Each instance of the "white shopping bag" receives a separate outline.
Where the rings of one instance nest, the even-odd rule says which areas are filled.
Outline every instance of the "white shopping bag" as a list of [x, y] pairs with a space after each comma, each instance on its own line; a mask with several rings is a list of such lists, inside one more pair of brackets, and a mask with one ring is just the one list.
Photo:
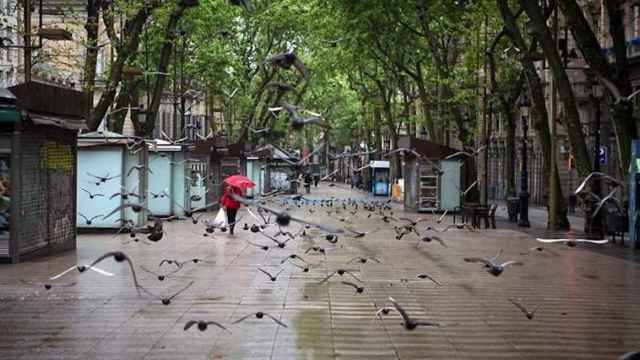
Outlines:
[[227, 227], [227, 215], [225, 209], [221, 207], [216, 216], [213, 222], [214, 226], [222, 228], [223, 227]]

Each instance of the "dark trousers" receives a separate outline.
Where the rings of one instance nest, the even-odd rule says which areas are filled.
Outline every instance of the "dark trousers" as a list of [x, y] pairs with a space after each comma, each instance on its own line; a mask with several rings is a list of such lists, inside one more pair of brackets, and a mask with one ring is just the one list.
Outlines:
[[231, 233], [233, 233], [234, 228], [236, 220], [236, 216], [238, 211], [238, 209], [226, 208], [227, 219], [228, 221], [230, 232]]

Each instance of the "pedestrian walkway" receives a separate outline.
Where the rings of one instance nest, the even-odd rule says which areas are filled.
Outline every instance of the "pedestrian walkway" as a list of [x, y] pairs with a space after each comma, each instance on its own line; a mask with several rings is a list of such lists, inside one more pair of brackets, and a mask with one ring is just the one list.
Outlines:
[[[531, 228], [537, 230], [546, 230], [547, 226], [548, 212], [546, 207], [529, 207], [529, 220]], [[568, 218], [571, 225], [571, 229], [576, 232], [582, 233], [584, 228], [584, 217], [576, 213], [577, 214], [569, 214]], [[508, 219], [507, 207], [505, 203], [499, 203], [496, 213], [496, 216], [501, 218], [504, 220]]]
[[[333, 245], [319, 232], [306, 228], [307, 236], [294, 239], [281, 248], [261, 235], [241, 228], [256, 222], [243, 208], [235, 237], [221, 232], [206, 233], [202, 223], [194, 225], [191, 220], [166, 223], [164, 239], [156, 243], [131, 242], [129, 235], [90, 234], [78, 236], [78, 251], [14, 265], [0, 265], [0, 358], [22, 360], [51, 359], [518, 359], [613, 359], [640, 346], [640, 264], [618, 256], [630, 251], [613, 246], [544, 246], [552, 252], [526, 251], [541, 244], [534, 240], [536, 226], [524, 233], [516, 227], [472, 232], [454, 229], [439, 234], [447, 247], [434, 242], [422, 242], [414, 233], [397, 240], [394, 224], [361, 209], [354, 214], [335, 203], [333, 207], [290, 206], [292, 215], [312, 221], [369, 232], [361, 239], [338, 234], [338, 241]], [[87, 264], [106, 251], [121, 250], [131, 257], [140, 283], [151, 292], [163, 298], [193, 283], [166, 306], [157, 298], [136, 291], [127, 264], [106, 260], [99, 267], [116, 275], [109, 277], [90, 271], [81, 274], [74, 271], [53, 283], [51, 290], [20, 281], [45, 282], [51, 276], [77, 264]], [[414, 318], [435, 321], [440, 325], [406, 330], [397, 312], [375, 318], [376, 309], [387, 304], [390, 295]], [[502, 248], [501, 261], [520, 260], [524, 266], [510, 266], [498, 277], [489, 274], [481, 264], [464, 262], [465, 257], [492, 257]], [[370, 198], [341, 185], [330, 187], [323, 184], [312, 192], [310, 198]], [[210, 325], [206, 331], [182, 330], [189, 320], [219, 321], [229, 332]], [[174, 274], [172, 265], [157, 266], [164, 259], [186, 260], [200, 258], [206, 261], [195, 264], [190, 261]], [[531, 321], [507, 299], [516, 297], [527, 309], [539, 308]], [[269, 313], [288, 327], [281, 327], [265, 315], [261, 320], [252, 315], [238, 324], [232, 322], [259, 311]], [[350, 269], [357, 278], [336, 276], [321, 284], [321, 280], [338, 269]], [[310, 264], [308, 272], [286, 260], [294, 253]], [[394, 205], [393, 217], [418, 218]], [[442, 227], [453, 219], [448, 216], [444, 223], [423, 222], [419, 227], [422, 233], [427, 225]], [[143, 270], [141, 266], [169, 276], [162, 281]], [[417, 278], [419, 273], [427, 273], [442, 285]], [[274, 274], [282, 270], [276, 281], [271, 281], [258, 267]], [[376, 257], [364, 263], [349, 261], [360, 256]], [[343, 280], [365, 288], [361, 294]], [[313, 246], [323, 247], [324, 253], [306, 250]], [[252, 244], [269, 246], [268, 252]], [[55, 287], [60, 281], [73, 286]], [[299, 225], [291, 224], [290, 229], [298, 231]], [[431, 214], [419, 215], [432, 220]]]

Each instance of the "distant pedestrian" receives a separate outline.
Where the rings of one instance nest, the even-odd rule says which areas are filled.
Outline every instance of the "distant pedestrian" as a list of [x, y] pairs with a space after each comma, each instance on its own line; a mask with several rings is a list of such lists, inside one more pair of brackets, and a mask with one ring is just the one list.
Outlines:
[[304, 176], [304, 184], [307, 195], [308, 193], [309, 195], [310, 191], [312, 180], [311, 174], [308, 172], [306, 172]]
[[236, 187], [226, 184], [224, 184], [223, 193], [221, 197], [220, 204], [224, 208], [227, 215], [227, 220], [229, 227], [230, 234], [233, 235], [236, 220], [236, 216], [239, 208], [241, 207], [241, 203], [234, 199], [231, 195], [235, 194], [242, 197], [242, 191], [240, 188]]

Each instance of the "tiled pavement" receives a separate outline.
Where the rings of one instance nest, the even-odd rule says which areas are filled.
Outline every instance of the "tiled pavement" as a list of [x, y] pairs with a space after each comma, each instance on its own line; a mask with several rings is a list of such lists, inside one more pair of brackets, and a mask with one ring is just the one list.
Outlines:
[[[187, 221], [167, 223], [165, 239], [151, 246], [140, 243], [120, 244], [129, 235], [79, 235], [77, 252], [11, 265], [0, 265], [0, 359], [290, 359], [360, 358], [367, 359], [613, 359], [627, 351], [640, 349], [640, 266], [631, 251], [612, 246], [572, 248], [553, 246], [558, 256], [537, 253], [523, 257], [519, 253], [536, 244], [531, 235], [512, 227], [470, 233], [456, 230], [442, 234], [449, 247], [428, 243], [415, 248], [415, 234], [396, 241], [392, 227], [363, 215], [355, 219], [353, 227], [375, 232], [361, 239], [342, 238], [326, 255], [305, 256], [314, 265], [308, 274], [291, 265], [279, 265], [282, 259], [292, 253], [302, 254], [313, 240], [298, 239], [289, 243], [285, 249], [274, 248], [266, 252], [247, 244], [244, 239], [266, 243], [260, 236], [240, 229], [234, 237], [216, 232], [213, 237], [202, 237], [203, 227]], [[136, 268], [142, 284], [159, 294], [169, 294], [193, 280], [195, 284], [165, 307], [153, 298], [137, 295], [127, 268], [110, 260], [101, 264], [103, 269], [117, 273], [113, 278], [90, 272], [69, 274], [62, 282], [77, 281], [75, 286], [48, 290], [22, 284], [20, 280], [40, 281], [77, 263], [87, 263], [104, 252], [116, 249], [124, 250], [136, 263], [154, 269], [162, 258], [206, 258], [216, 264], [192, 264], [162, 282]], [[366, 283], [364, 293], [358, 295], [338, 278], [320, 286], [317, 281], [355, 256], [364, 254], [380, 257], [382, 264], [363, 264], [358, 273]], [[411, 315], [439, 322], [443, 326], [405, 331], [395, 313], [375, 321], [375, 304], [382, 305], [390, 294], [406, 307]], [[215, 320], [228, 324], [244, 315], [259, 310], [271, 313], [289, 326], [283, 329], [267, 319], [252, 319], [229, 327], [230, 333], [218, 329], [182, 331], [184, 324], [191, 319]], [[502, 247], [504, 260], [521, 259], [525, 266], [508, 268], [499, 278], [488, 274], [477, 264], [464, 263], [463, 256], [492, 256]], [[506, 299], [520, 296], [528, 307], [540, 306], [533, 320], [529, 320]], [[409, 278], [426, 271], [444, 284], [440, 288], [429, 282], [400, 282], [399, 278]], [[320, 192], [343, 198], [360, 195], [339, 186], [333, 188], [321, 187]], [[258, 265], [269, 270], [286, 269], [274, 283], [257, 271]], [[311, 216], [316, 220], [327, 219], [323, 210]], [[332, 245], [319, 237], [315, 242], [330, 249]], [[311, 217], [300, 208], [295, 213]]]

